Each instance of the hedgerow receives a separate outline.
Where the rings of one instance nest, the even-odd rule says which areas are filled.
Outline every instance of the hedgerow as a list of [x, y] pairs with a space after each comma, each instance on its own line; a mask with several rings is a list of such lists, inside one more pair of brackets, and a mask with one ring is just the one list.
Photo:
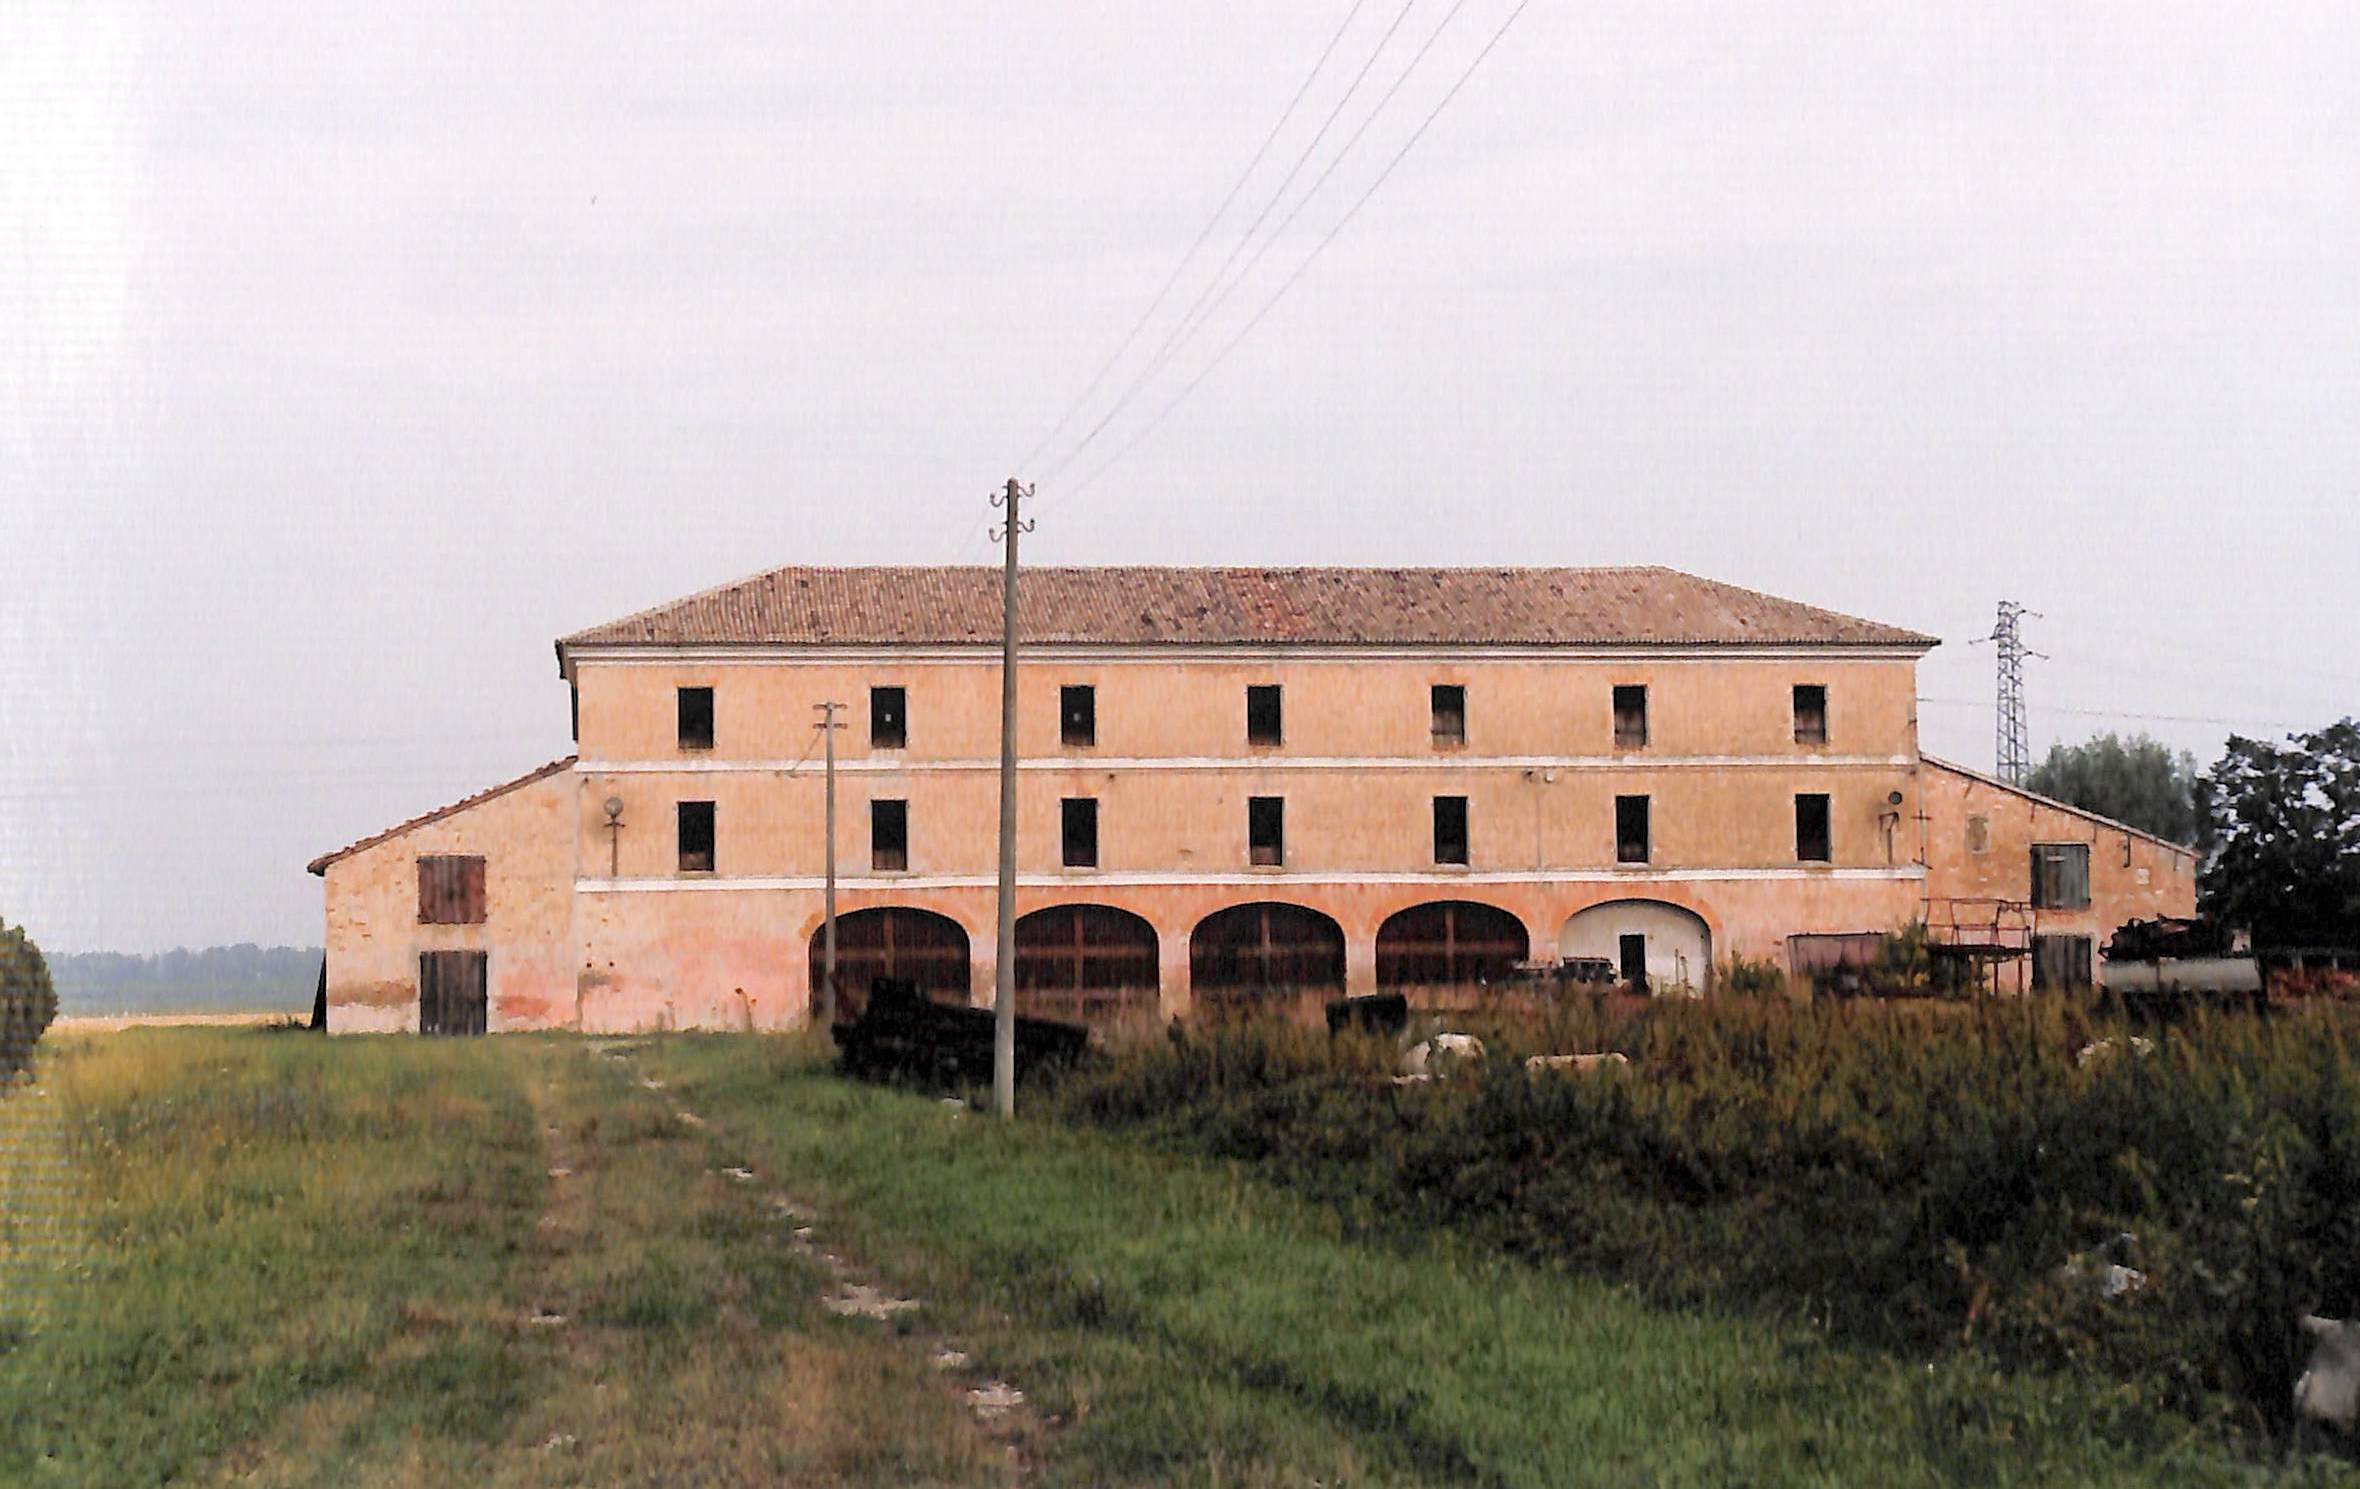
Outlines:
[[[1971, 1348], [2000, 1364], [2102, 1372], [2128, 1411], [2188, 1413], [2276, 1437], [2289, 1427], [2292, 1383], [2308, 1352], [2298, 1315], [2350, 1316], [2360, 1297], [2360, 1073], [2349, 1046], [2353, 1014], [2335, 1007], [2267, 1018], [2200, 1018], [2172, 1029], [2132, 1031], [2065, 1001], [1813, 1005], [1715, 999], [1624, 1010], [1587, 1000], [1536, 1019], [1458, 1019], [1484, 1037], [1490, 1058], [1449, 1080], [1402, 1086], [1389, 1079], [1393, 1044], [1263, 1023], [1183, 1031], [1067, 1077], [1048, 1103], [1060, 1120], [1125, 1130], [1150, 1143], [1244, 1161], [1327, 1202], [1348, 1226], [1367, 1233], [1450, 1231], [1542, 1265], [1606, 1274], [1659, 1301], [1797, 1312], [1846, 1340], [1909, 1354]], [[1581, 1074], [1527, 1071], [1527, 1053], [1623, 1051], [1632, 1063]]]

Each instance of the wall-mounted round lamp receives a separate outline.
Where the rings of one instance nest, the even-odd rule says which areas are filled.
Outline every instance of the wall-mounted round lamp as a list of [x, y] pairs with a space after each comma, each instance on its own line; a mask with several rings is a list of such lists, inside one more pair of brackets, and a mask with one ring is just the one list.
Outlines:
[[610, 825], [619, 823], [624, 807], [622, 799], [618, 796], [611, 796], [604, 801], [604, 811]]

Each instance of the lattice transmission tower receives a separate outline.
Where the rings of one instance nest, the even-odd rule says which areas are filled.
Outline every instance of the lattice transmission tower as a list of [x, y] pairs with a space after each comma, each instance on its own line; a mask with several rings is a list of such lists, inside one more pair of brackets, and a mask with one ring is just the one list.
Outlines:
[[2023, 663], [2026, 658], [2044, 656], [2023, 647], [2019, 624], [2024, 617], [2040, 618], [2039, 612], [2030, 611], [2016, 601], [1999, 601], [1996, 625], [1987, 639], [1995, 644], [1997, 684], [1995, 751], [1997, 775], [2011, 784], [2021, 784], [2031, 767], [2023, 681]]

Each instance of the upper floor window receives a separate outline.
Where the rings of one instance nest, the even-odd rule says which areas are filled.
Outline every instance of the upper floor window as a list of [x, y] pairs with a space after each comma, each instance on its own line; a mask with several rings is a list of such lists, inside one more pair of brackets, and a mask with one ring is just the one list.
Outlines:
[[870, 804], [872, 854], [872, 871], [902, 871], [908, 869], [908, 803], [899, 799], [873, 799]]
[[1645, 795], [1622, 795], [1615, 798], [1616, 859], [1621, 864], [1645, 863], [1649, 861], [1651, 848], [1650, 798]]
[[1439, 748], [1463, 747], [1466, 742], [1466, 688], [1462, 685], [1435, 684], [1431, 688], [1431, 720], [1433, 744]]
[[1613, 689], [1614, 744], [1616, 748], [1640, 748], [1647, 745], [1649, 736], [1647, 688], [1643, 685], [1617, 685]]
[[1067, 867], [1096, 867], [1098, 862], [1098, 801], [1094, 798], [1066, 798], [1061, 803], [1061, 863]]
[[897, 686], [879, 686], [870, 688], [870, 744], [872, 749], [902, 749], [907, 745], [907, 704], [905, 688]]
[[681, 687], [677, 689], [678, 747], [684, 750], [702, 750], [714, 748], [715, 739], [714, 712], [714, 689], [706, 687]]
[[1249, 801], [1249, 862], [1254, 865], [1282, 865], [1284, 861], [1284, 799], [1277, 797], [1251, 797]]
[[2035, 908], [2058, 909], [2086, 909], [2091, 905], [2088, 843], [2064, 843], [2060, 844], [2034, 844], [2031, 849], [2031, 901]]
[[1825, 685], [1799, 684], [1792, 688], [1793, 710], [1793, 737], [1798, 744], [1825, 744], [1828, 740], [1827, 698]]
[[716, 865], [715, 803], [707, 801], [679, 801], [677, 808], [678, 867], [680, 872], [713, 872]]
[[418, 921], [423, 924], [480, 924], [486, 921], [486, 859], [481, 856], [437, 855], [417, 858], [419, 910]]
[[1089, 685], [1067, 685], [1060, 688], [1060, 739], [1065, 746], [1091, 747], [1095, 745], [1095, 689]]
[[1794, 797], [1795, 811], [1796, 855], [1798, 860], [1805, 862], [1827, 862], [1831, 860], [1830, 798], [1824, 793], [1800, 793]]
[[1282, 691], [1279, 685], [1254, 685], [1247, 688], [1247, 743], [1254, 746], [1279, 746], [1283, 738]]
[[1469, 864], [1468, 829], [1468, 799], [1464, 796], [1438, 796], [1433, 799], [1433, 824], [1434, 856], [1436, 864], [1463, 865]]

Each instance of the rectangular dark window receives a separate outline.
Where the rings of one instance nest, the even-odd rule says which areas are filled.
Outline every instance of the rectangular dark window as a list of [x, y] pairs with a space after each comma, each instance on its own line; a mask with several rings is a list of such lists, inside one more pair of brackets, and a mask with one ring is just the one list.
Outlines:
[[1060, 689], [1060, 741], [1067, 746], [1093, 747], [1095, 743], [1095, 689], [1089, 685], [1066, 685]]
[[714, 748], [715, 740], [714, 711], [714, 690], [710, 687], [679, 687], [677, 693], [678, 747], [684, 750], [702, 750]]
[[1065, 867], [1095, 867], [1098, 862], [1098, 801], [1094, 798], [1067, 798], [1062, 801], [1061, 824], [1062, 862]]
[[1463, 685], [1437, 685], [1431, 687], [1432, 739], [1437, 748], [1462, 747], [1466, 742], [1465, 689]]
[[1279, 746], [1283, 740], [1282, 691], [1279, 685], [1254, 685], [1247, 688], [1247, 743], [1254, 746]]
[[1613, 690], [1614, 744], [1616, 748], [1642, 748], [1648, 744], [1648, 722], [1647, 689], [1644, 685], [1617, 685]]
[[898, 686], [878, 686], [870, 688], [871, 749], [902, 749], [907, 745], [907, 713], [906, 690]]
[[481, 856], [422, 856], [417, 860], [419, 905], [418, 919], [421, 924], [478, 924], [486, 922], [486, 860]]
[[1645, 795], [1623, 795], [1615, 798], [1616, 838], [1616, 856], [1619, 863], [1647, 863], [1650, 857], [1650, 798]]
[[715, 843], [715, 804], [710, 801], [680, 801], [677, 807], [678, 866], [680, 872], [713, 872], [716, 864]]
[[1794, 799], [1795, 809], [1796, 856], [1800, 862], [1827, 862], [1831, 860], [1830, 797], [1824, 794], [1797, 794]]
[[1284, 800], [1277, 797], [1251, 797], [1249, 801], [1249, 862], [1254, 865], [1281, 865], [1284, 861]]
[[2089, 845], [2085, 843], [2036, 844], [2031, 847], [2031, 900], [2036, 909], [2085, 909], [2090, 906]]
[[1433, 799], [1434, 858], [1438, 864], [1464, 865], [1469, 863], [1468, 826], [1468, 799], [1463, 796], [1438, 796]]
[[1822, 685], [1797, 684], [1792, 688], [1793, 710], [1793, 733], [1796, 743], [1825, 744], [1828, 740], [1827, 702], [1826, 688]]
[[872, 870], [877, 871], [902, 871], [908, 869], [908, 816], [906, 799], [875, 799], [870, 804], [872, 855]]
[[488, 1005], [488, 952], [480, 951], [424, 951], [419, 958], [420, 1033], [431, 1035], [480, 1035], [486, 1032]]
[[2033, 938], [2033, 985], [2036, 990], [2064, 990], [2088, 988], [2092, 983], [2093, 939], [2087, 936], [2037, 935]]

